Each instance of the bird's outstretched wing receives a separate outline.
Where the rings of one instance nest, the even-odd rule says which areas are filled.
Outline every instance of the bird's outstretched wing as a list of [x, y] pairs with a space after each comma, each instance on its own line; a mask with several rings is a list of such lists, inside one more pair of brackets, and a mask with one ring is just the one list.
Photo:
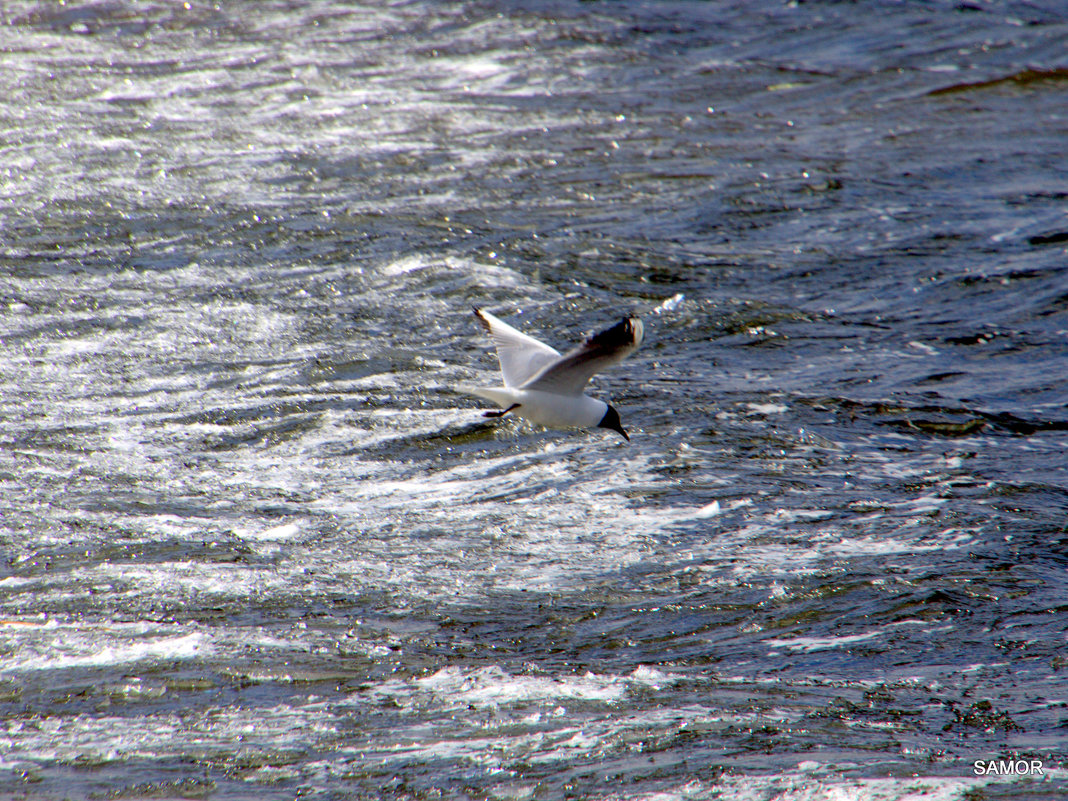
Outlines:
[[566, 395], [580, 395], [591, 376], [619, 362], [638, 349], [643, 339], [644, 333], [642, 322], [637, 318], [625, 318], [614, 326], [590, 337], [581, 345], [544, 367], [535, 375], [521, 385], [523, 389], [537, 390]]
[[558, 361], [562, 358], [558, 351], [508, 325], [488, 312], [475, 308], [474, 313], [482, 326], [495, 342], [505, 387], [519, 387], [544, 370], [546, 366]]

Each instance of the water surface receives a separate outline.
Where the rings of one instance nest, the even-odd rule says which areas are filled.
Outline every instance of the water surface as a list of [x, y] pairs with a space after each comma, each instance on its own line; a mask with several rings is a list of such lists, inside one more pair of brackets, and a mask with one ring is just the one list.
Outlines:
[[[0, 13], [0, 148], [0, 788], [13, 798], [80, 798], [1050, 798], [1065, 788], [1066, 430], [1066, 15], [1059, 3], [199, 3], [14, 3]], [[457, 385], [494, 379], [495, 359], [469, 309], [480, 304], [559, 348], [627, 313], [643, 316], [647, 343], [590, 390], [619, 408], [632, 443], [609, 432], [554, 432], [487, 420]], [[1044, 776], [975, 776], [978, 759], [1042, 759]]]

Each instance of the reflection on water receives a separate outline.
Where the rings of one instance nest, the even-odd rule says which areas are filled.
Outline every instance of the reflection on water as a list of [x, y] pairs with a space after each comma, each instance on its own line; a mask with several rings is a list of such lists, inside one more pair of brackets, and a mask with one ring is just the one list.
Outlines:
[[[0, 228], [0, 707], [0, 787], [27, 798], [368, 796], [676, 798], [1049, 797], [1063, 784], [1064, 504], [1064, 194], [1060, 179], [1064, 14], [1055, 4], [893, 6], [879, 10], [812, 4], [351, 5], [16, 5], [5, 7]], [[546, 432], [512, 420], [491, 425], [456, 387], [497, 370], [468, 309], [477, 303], [566, 344], [576, 328], [640, 313], [648, 335], [641, 351], [595, 384], [633, 426], [630, 445], [608, 432]], [[975, 759], [1043, 759], [1044, 777], [975, 775]]]

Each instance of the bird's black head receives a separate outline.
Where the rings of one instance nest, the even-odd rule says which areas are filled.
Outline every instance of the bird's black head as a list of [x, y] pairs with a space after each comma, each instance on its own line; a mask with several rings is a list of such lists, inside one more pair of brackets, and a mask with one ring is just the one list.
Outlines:
[[597, 426], [610, 429], [619, 433], [629, 442], [629, 436], [622, 426], [620, 418], [616, 409], [609, 404], [604, 416]]

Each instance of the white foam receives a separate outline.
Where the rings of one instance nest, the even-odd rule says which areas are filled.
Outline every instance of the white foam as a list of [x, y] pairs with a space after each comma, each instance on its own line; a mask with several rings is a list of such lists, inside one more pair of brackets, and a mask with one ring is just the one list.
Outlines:
[[233, 533], [241, 539], [264, 542], [278, 542], [292, 540], [300, 533], [302, 525], [296, 522], [292, 522], [262, 530], [241, 526], [233, 529]]
[[721, 513], [721, 508], [718, 500], [715, 500], [710, 503], [700, 508], [694, 513], [694, 517], [698, 519], [705, 519], [717, 516]]
[[184, 661], [202, 657], [212, 652], [210, 640], [203, 633], [197, 632], [180, 635], [131, 640], [127, 637], [101, 637], [102, 632], [88, 633], [84, 627], [56, 626], [54, 636], [35, 638], [32, 648], [23, 648], [10, 658], [0, 660], [0, 674], [23, 674], [28, 671], [42, 671], [89, 667], [120, 666], [146, 661]]
[[622, 700], [628, 689], [638, 686], [659, 689], [676, 681], [680, 678], [646, 666], [639, 666], [629, 676], [599, 675], [588, 672], [581, 675], [530, 676], [510, 674], [495, 665], [473, 670], [455, 667], [444, 668], [429, 676], [409, 681], [389, 681], [374, 689], [375, 694], [407, 699], [426, 692], [432, 695], [436, 703], [448, 707], [463, 706], [486, 707], [532, 703], [564, 703], [570, 701], [596, 702], [610, 704]]
[[682, 293], [677, 293], [662, 302], [653, 309], [651, 313], [659, 315], [675, 311], [683, 305], [686, 296]]
[[282, 753], [290, 749], [303, 753], [309, 738], [336, 733], [335, 721], [323, 714], [322, 706], [311, 703], [301, 708], [283, 704], [272, 707], [252, 706], [219, 707], [197, 712], [156, 713], [136, 716], [92, 714], [68, 717], [56, 716], [36, 722], [12, 721], [0, 734], [0, 765], [28, 767], [39, 763], [77, 761], [121, 761], [135, 759], [155, 760], [210, 755], [234, 755], [234, 742], [242, 742], [242, 747]]
[[771, 403], [761, 403], [749, 402], [745, 406], [753, 413], [767, 416], [787, 413], [789, 407], [783, 404]]
[[804, 770], [778, 775], [751, 775], [740, 772], [725, 773], [713, 783], [691, 780], [672, 789], [651, 794], [631, 795], [624, 793], [618, 796], [621, 801], [640, 798], [644, 801], [687, 801], [698, 798], [724, 797], [739, 801], [764, 801], [770, 797], [780, 801], [958, 801], [967, 791], [990, 784], [985, 779], [926, 776], [879, 779], [848, 779], [832, 776], [814, 777], [818, 764], [806, 761]]

